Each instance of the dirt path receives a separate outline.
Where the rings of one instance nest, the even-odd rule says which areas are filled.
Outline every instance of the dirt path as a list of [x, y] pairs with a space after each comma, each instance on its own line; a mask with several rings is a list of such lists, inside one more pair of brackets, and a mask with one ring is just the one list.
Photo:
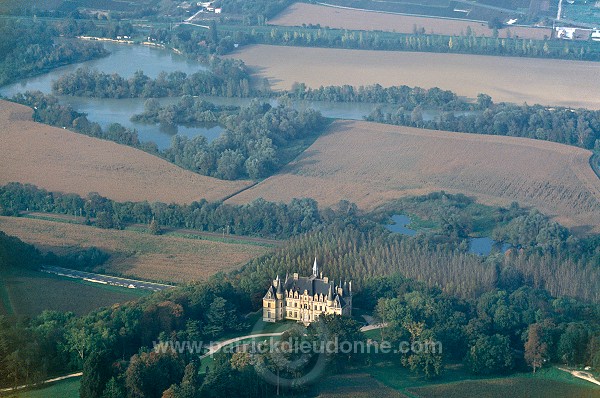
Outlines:
[[84, 374], [81, 372], [76, 372], [78, 373], [74, 373], [67, 375], [59, 377], [46, 380], [38, 383], [18, 386], [16, 387], [0, 389], [0, 393], [9, 392], [20, 390], [30, 387], [35, 387], [55, 382], [60, 381], [71, 378], [78, 377], [82, 376]]
[[587, 372], [581, 371], [570, 370], [558, 367], [558, 369], [566, 372], [569, 373], [575, 377], [582, 379], [600, 386], [600, 381], [594, 378], [594, 377], [591, 373]]

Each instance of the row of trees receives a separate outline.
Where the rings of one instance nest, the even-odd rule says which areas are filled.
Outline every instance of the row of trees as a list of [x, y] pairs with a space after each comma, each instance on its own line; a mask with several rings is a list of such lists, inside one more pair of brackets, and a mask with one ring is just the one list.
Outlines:
[[58, 33], [54, 26], [41, 22], [21, 21], [7, 18], [0, 20], [0, 35], [3, 39], [0, 43], [0, 86], [30, 76], [35, 75], [66, 64], [84, 61], [104, 56], [107, 54], [102, 45], [96, 43], [84, 42], [59, 41], [54, 39]]
[[160, 73], [156, 79], [151, 79], [140, 71], [136, 72], [131, 78], [126, 79], [117, 74], [109, 74], [86, 68], [79, 68], [75, 71], [63, 75], [52, 84], [53, 92], [60, 95], [68, 95], [86, 97], [109, 98], [138, 98], [175, 97], [185, 95], [209, 95], [227, 97], [250, 97], [258, 94], [249, 85], [249, 74], [242, 61], [232, 60], [223, 60], [219, 58], [213, 58], [210, 67], [210, 71], [201, 71], [188, 75], [182, 72]]
[[457, 115], [453, 112], [444, 112], [437, 118], [427, 121], [423, 120], [423, 110], [420, 106], [412, 109], [402, 106], [393, 112], [384, 112], [381, 108], [377, 108], [368, 116], [367, 120], [384, 123], [440, 130], [480, 134], [501, 135], [524, 137], [551, 141], [578, 146], [589, 149], [600, 148], [600, 111], [559, 107], [551, 108], [540, 105], [519, 105], [507, 103], [494, 104], [489, 96], [480, 93], [477, 108], [483, 111]]
[[555, 40], [537, 40], [516, 38], [480, 37], [468, 32], [461, 36], [427, 35], [417, 32], [410, 34], [405, 34], [382, 32], [356, 31], [324, 28], [319, 27], [282, 27], [262, 28], [256, 27], [249, 31], [245, 29], [223, 28], [221, 34], [235, 37], [237, 42], [243, 44], [267, 44], [314, 47], [402, 51], [408, 51], [473, 54], [507, 56], [550, 58], [590, 60], [600, 60], [600, 45], [591, 41], [576, 41], [570, 42]]
[[85, 199], [77, 195], [51, 192], [28, 185], [17, 183], [10, 183], [0, 188], [0, 214], [5, 215], [17, 216], [23, 211], [35, 211], [82, 216], [101, 228], [122, 228], [127, 224], [137, 223], [148, 224], [154, 219], [160, 226], [177, 228], [196, 229], [202, 231], [222, 231], [226, 229], [233, 234], [280, 238], [286, 238], [309, 231], [321, 225], [332, 222], [338, 215], [330, 209], [319, 210], [317, 203], [310, 199], [294, 199], [288, 204], [267, 202], [260, 199], [245, 205], [232, 205], [219, 202], [208, 202], [204, 200], [186, 205], [140, 202], [116, 202], [92, 192]]
[[392, 86], [385, 88], [378, 84], [367, 86], [354, 87], [350, 85], [336, 86], [322, 86], [315, 89], [306, 87], [305, 83], [295, 83], [290, 91], [283, 94], [295, 99], [315, 101], [376, 103], [400, 105], [409, 111], [417, 107], [435, 108], [445, 110], [467, 110], [473, 107], [453, 92], [448, 90], [443, 90], [436, 87], [428, 89], [423, 89], [419, 87], [399, 86]]

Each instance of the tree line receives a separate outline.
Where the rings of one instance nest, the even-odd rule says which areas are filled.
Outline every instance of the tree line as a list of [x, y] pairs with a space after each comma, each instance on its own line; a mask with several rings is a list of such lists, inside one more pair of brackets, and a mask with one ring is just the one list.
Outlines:
[[54, 40], [59, 34], [53, 25], [42, 22], [22, 21], [4, 18], [0, 20], [0, 35], [3, 39], [0, 43], [0, 86], [27, 77], [39, 74], [54, 68], [68, 64], [98, 58], [108, 54], [101, 44], [77, 41]]
[[600, 148], [600, 111], [584, 109], [574, 109], [562, 107], [549, 107], [537, 105], [501, 103], [495, 104], [490, 97], [484, 94], [479, 94], [476, 108], [480, 111], [466, 114], [457, 115], [453, 112], [444, 112], [437, 118], [427, 121], [423, 119], [423, 108], [419, 106], [412, 109], [399, 106], [394, 112], [384, 112], [381, 107], [377, 108], [365, 120], [390, 124], [448, 131], [482, 134], [514, 136], [545, 140], [582, 147], [588, 149]]
[[[204, 136], [198, 136], [191, 139], [177, 135], [173, 137], [170, 148], [160, 151], [154, 142], [140, 142], [136, 131], [126, 128], [119, 124], [112, 124], [104, 131], [97, 122], [90, 122], [84, 114], [75, 111], [69, 106], [61, 105], [55, 97], [45, 95], [40, 92], [28, 92], [12, 97], [14, 101], [34, 108], [33, 120], [52, 125], [68, 128], [82, 134], [109, 140], [122, 144], [129, 145], [161, 157], [182, 167], [200, 174], [212, 176], [223, 179], [232, 179], [248, 178], [257, 179], [269, 176], [297, 155], [325, 128], [327, 121], [320, 113], [311, 109], [300, 111], [281, 105], [273, 108], [269, 104], [253, 101], [246, 107], [235, 112], [230, 108], [218, 108], [201, 103], [185, 96], [175, 110], [181, 110], [188, 107], [209, 107], [220, 113], [219, 118], [226, 130], [218, 138], [209, 144]], [[154, 110], [164, 116], [173, 108], [166, 110], [157, 109], [154, 102], [150, 102], [146, 111]], [[168, 118], [175, 121], [176, 113]]]
[[418, 106], [446, 110], [467, 110], [472, 109], [472, 105], [468, 103], [451, 90], [443, 90], [437, 87], [426, 89], [418, 87], [410, 87], [405, 85], [384, 87], [378, 84], [357, 87], [349, 85], [335, 86], [321, 86], [317, 88], [309, 88], [303, 83], [294, 83], [291, 90], [284, 92], [283, 96], [301, 100], [335, 102], [349, 102], [383, 104], [396, 104], [408, 110], [412, 110]]
[[201, 231], [221, 232], [226, 229], [232, 234], [257, 236], [283, 239], [309, 231], [319, 226], [330, 222], [338, 216], [330, 209], [319, 209], [316, 201], [309, 199], [293, 199], [289, 204], [268, 202], [260, 199], [245, 205], [233, 205], [220, 202], [208, 202], [204, 200], [184, 205], [155, 202], [117, 202], [92, 192], [85, 197], [74, 194], [47, 191], [28, 184], [10, 183], [0, 187], [0, 215], [17, 216], [24, 211], [36, 211], [86, 217], [88, 223], [103, 228], [122, 228], [128, 224], [149, 224], [153, 219], [162, 227], [194, 229]]
[[218, 58], [214, 58], [210, 64], [210, 71], [201, 71], [188, 75], [183, 72], [160, 73], [156, 79], [151, 79], [140, 71], [136, 72], [131, 78], [127, 79], [117, 74], [110, 74], [87, 68], [79, 68], [75, 71], [63, 75], [52, 84], [52, 89], [55, 94], [85, 97], [106, 98], [140, 98], [175, 97], [185, 95], [208, 95], [226, 97], [243, 97], [258, 96], [249, 83], [249, 73], [241, 61]]
[[505, 38], [477, 36], [469, 31], [462, 35], [448, 35], [424, 34], [417, 31], [409, 34], [332, 29], [318, 25], [310, 25], [303, 27], [255, 27], [251, 29], [226, 26], [221, 27], [221, 36], [231, 36], [237, 44], [265, 44], [295, 46], [396, 51], [407, 51], [488, 55], [525, 57], [571, 59], [594, 61], [600, 60], [600, 45], [592, 41], [537, 40], [514, 37]]

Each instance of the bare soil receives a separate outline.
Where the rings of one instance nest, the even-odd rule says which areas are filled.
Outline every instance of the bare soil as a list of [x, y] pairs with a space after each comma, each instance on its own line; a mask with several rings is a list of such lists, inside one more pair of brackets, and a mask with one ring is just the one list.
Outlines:
[[290, 89], [295, 82], [302, 82], [313, 88], [329, 85], [362, 85], [379, 84], [383, 86], [404, 85], [428, 88], [437, 87], [455, 92], [459, 95], [474, 99], [480, 93], [491, 95], [496, 102], [522, 103], [600, 109], [600, 63], [576, 61], [453, 54], [313, 48], [261, 45], [245, 46], [229, 56], [240, 59], [253, 69], [257, 78], [267, 78], [274, 90]]
[[488, 204], [507, 205], [514, 201], [536, 208], [578, 232], [600, 232], [600, 181], [589, 165], [590, 151], [556, 143], [522, 138], [480, 135], [427, 130], [356, 121], [336, 121], [328, 132], [322, 136], [300, 156], [277, 174], [228, 200], [237, 203], [244, 203], [261, 197], [270, 201], [288, 201], [296, 197], [308, 197], [316, 199], [322, 205], [332, 205], [343, 199], [357, 203], [361, 208], [371, 209], [391, 199], [442, 190], [470, 195]]
[[24, 106], [0, 100], [0, 184], [11, 182], [29, 183], [48, 190], [75, 193], [84, 196], [93, 191], [117, 201], [154, 201], [187, 203], [204, 198], [210, 201], [219, 200], [249, 185], [250, 181], [225, 181], [200, 175], [183, 169], [157, 157], [136, 149], [104, 140], [89, 137], [69, 131], [33, 122], [31, 118], [32, 110]]
[[[268, 23], [272, 25], [287, 26], [302, 26], [302, 24], [319, 24], [323, 27], [354, 30], [383, 31], [409, 34], [414, 32], [415, 28], [419, 31], [424, 28], [426, 34], [454, 35], [465, 35], [469, 27], [475, 36], [493, 37], [494, 31], [488, 28], [487, 23], [463, 20], [446, 19], [442, 18], [391, 14], [373, 11], [347, 9], [302, 3], [295, 3]], [[503, 38], [510, 34], [510, 37], [541, 40], [552, 35], [552, 29], [546, 28], [515, 26], [511, 26], [498, 31], [498, 37]]]

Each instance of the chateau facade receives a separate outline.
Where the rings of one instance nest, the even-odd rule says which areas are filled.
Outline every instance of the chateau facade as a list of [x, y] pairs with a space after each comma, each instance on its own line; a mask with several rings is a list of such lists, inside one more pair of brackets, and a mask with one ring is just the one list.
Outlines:
[[283, 320], [295, 320], [308, 325], [322, 314], [333, 314], [350, 316], [352, 308], [352, 289], [351, 282], [340, 282], [336, 285], [333, 281], [319, 273], [316, 259], [315, 259], [312, 276], [308, 277], [301, 277], [295, 272], [291, 278], [288, 274], [283, 281], [278, 277], [274, 280], [263, 298], [263, 322], [275, 322]]

